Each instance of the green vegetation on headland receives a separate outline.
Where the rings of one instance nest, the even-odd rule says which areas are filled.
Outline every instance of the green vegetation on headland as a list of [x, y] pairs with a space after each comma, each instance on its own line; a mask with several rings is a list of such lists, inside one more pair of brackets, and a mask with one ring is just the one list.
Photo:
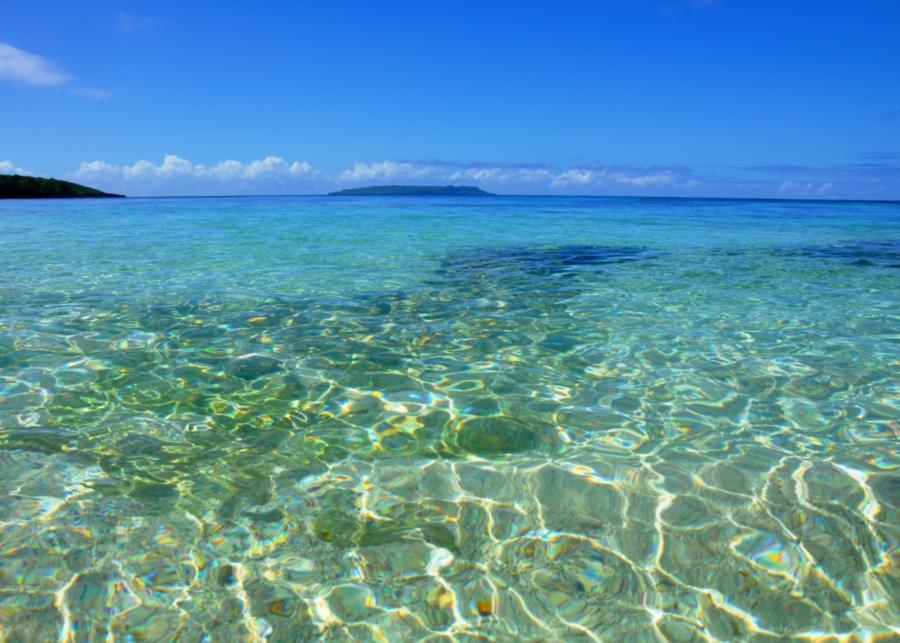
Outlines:
[[471, 186], [419, 186], [397, 185], [385, 185], [346, 189], [329, 193], [328, 196], [436, 196], [441, 195], [464, 196], [495, 196], [490, 193], [484, 191], [477, 187]]
[[0, 199], [52, 198], [109, 197], [121, 197], [125, 195], [106, 193], [99, 190], [74, 183], [55, 179], [15, 175], [0, 175]]

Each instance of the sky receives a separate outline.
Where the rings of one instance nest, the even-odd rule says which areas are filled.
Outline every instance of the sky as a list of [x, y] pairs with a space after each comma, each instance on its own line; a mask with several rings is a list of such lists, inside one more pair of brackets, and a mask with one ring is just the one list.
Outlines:
[[72, 180], [130, 195], [315, 194], [338, 188], [373, 184], [465, 184], [505, 194], [566, 194], [877, 199], [900, 199], [900, 1], [657, 0], [569, 2], [435, 0], [410, 2], [183, 2], [44, 2], [3, 0], [0, 9], [0, 173], [26, 173]]

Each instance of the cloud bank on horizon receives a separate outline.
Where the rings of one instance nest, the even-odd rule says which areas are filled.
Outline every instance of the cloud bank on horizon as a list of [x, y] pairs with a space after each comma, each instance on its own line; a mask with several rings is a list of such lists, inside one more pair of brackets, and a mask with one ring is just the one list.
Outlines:
[[[166, 154], [159, 163], [145, 160], [119, 165], [100, 160], [81, 163], [79, 167], [59, 177], [109, 191], [136, 196], [179, 196], [281, 194], [320, 194], [337, 188], [392, 184], [451, 184], [474, 185], [499, 194], [614, 195], [629, 196], [714, 196], [744, 198], [778, 198], [895, 199], [900, 190], [900, 155], [873, 152], [862, 156], [857, 162], [841, 166], [819, 167], [779, 165], [723, 168], [696, 168], [676, 166], [652, 166], [644, 167], [591, 164], [564, 167], [535, 163], [511, 163], [386, 160], [354, 163], [348, 168], [329, 173], [305, 160], [288, 160], [272, 155], [252, 161], [225, 160], [209, 164], [196, 163], [174, 154]], [[41, 175], [33, 169], [20, 168], [10, 160], [1, 160], [0, 174]]]
[[225, 160], [211, 165], [197, 164], [173, 154], [166, 154], [160, 164], [145, 160], [139, 160], [130, 165], [116, 165], [101, 161], [83, 162], [78, 169], [66, 175], [69, 180], [87, 182], [109, 191], [116, 191], [139, 196], [172, 195], [207, 195], [230, 194], [279, 193], [290, 192], [309, 184], [321, 173], [306, 161], [289, 162], [277, 156], [270, 156], [245, 163], [235, 160]]

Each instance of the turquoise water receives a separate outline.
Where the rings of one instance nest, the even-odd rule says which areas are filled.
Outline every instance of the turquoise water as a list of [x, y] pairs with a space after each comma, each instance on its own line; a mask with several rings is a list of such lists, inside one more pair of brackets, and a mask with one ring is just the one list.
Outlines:
[[275, 197], [0, 203], [0, 638], [7, 640], [535, 640], [788, 640], [838, 634], [870, 640], [900, 636], [900, 204], [564, 198], [358, 198]]

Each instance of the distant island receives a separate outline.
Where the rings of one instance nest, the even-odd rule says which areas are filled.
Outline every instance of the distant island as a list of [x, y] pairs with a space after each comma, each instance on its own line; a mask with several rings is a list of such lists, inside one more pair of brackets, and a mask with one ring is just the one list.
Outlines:
[[328, 196], [437, 196], [441, 195], [464, 196], [496, 196], [473, 186], [420, 186], [398, 185], [385, 185], [346, 189], [329, 193]]
[[58, 198], [90, 198], [123, 197], [123, 195], [107, 193], [99, 190], [71, 182], [54, 179], [16, 175], [0, 175], [0, 199]]

